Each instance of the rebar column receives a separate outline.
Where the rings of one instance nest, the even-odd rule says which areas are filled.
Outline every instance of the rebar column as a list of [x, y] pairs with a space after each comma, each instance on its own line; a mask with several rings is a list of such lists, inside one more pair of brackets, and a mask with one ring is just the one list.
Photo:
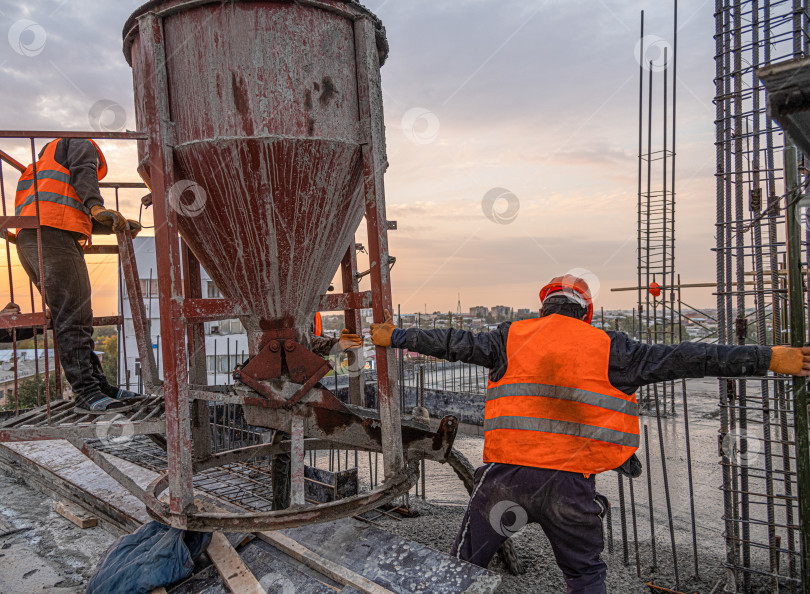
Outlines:
[[[804, 301], [802, 278], [801, 233], [795, 205], [800, 192], [797, 164], [797, 152], [794, 146], [788, 145], [785, 149], [785, 177], [787, 204], [786, 217], [786, 229], [788, 268], [789, 302], [791, 329], [791, 346], [802, 347], [806, 341]], [[808, 404], [806, 379], [802, 377], [793, 377], [794, 405], [794, 421], [797, 458], [797, 468], [799, 491], [799, 516], [801, 540], [801, 572], [802, 582], [805, 586], [810, 584], [810, 486], [810, 441], [808, 437]]]

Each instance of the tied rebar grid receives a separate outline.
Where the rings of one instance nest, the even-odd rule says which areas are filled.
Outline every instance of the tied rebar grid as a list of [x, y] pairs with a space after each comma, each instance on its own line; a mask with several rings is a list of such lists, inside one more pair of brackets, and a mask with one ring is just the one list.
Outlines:
[[[679, 338], [676, 323], [675, 291], [676, 287], [675, 258], [675, 204], [676, 164], [675, 140], [676, 122], [677, 24], [677, 0], [673, 1], [674, 22], [672, 47], [664, 47], [661, 56], [648, 56], [652, 51], [644, 32], [645, 12], [641, 11], [639, 50], [638, 135], [637, 269], [637, 297], [638, 327], [634, 329], [635, 338], [658, 344], [675, 344]], [[675, 385], [673, 381], [660, 384], [660, 395], [664, 403], [652, 402], [655, 392], [651, 386], [642, 387], [636, 394], [642, 411], [654, 414], [675, 414]]]
[[[785, 228], [786, 183], [783, 158], [784, 138], [765, 113], [766, 96], [755, 72], [760, 66], [804, 55], [807, 45], [807, 10], [800, 0], [767, 1], [715, 0], [716, 93], [716, 242], [718, 341], [722, 344], [784, 344], [789, 342], [786, 245]], [[719, 380], [721, 413], [720, 446], [726, 550], [726, 591], [801, 591], [801, 563], [792, 384], [789, 378], [769, 378], [761, 380]]]

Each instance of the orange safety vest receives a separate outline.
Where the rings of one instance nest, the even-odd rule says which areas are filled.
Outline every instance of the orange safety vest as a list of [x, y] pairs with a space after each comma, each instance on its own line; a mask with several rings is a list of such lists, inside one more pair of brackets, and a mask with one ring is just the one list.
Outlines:
[[[15, 216], [36, 216], [36, 195], [39, 200], [40, 225], [81, 233], [89, 239], [93, 230], [89, 211], [78, 196], [70, 182], [70, 171], [55, 160], [54, 155], [58, 142], [62, 139], [56, 139], [48, 144], [36, 163], [37, 179], [36, 193], [34, 187], [34, 165], [29, 165], [23, 173], [18, 183], [15, 200]], [[100, 162], [98, 173], [99, 179], [103, 178], [107, 168], [105, 159], [98, 145], [91, 140], [97, 150]]]
[[323, 329], [322, 318], [320, 312], [316, 312], [314, 319], [314, 334], [317, 336], [323, 336]]
[[507, 371], [501, 379], [488, 385], [484, 427], [485, 431], [484, 461], [592, 474], [614, 469], [624, 463], [639, 446], [638, 408], [635, 395], [628, 395], [612, 386], [608, 378], [608, 370], [611, 340], [605, 332], [573, 318], [555, 314], [546, 317], [515, 322], [509, 328], [507, 342]]

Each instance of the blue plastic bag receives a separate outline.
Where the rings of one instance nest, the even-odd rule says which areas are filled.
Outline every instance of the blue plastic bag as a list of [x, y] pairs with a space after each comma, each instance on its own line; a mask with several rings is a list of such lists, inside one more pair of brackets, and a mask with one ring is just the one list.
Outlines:
[[[86, 589], [86, 594], [149, 594], [158, 587], [166, 587], [190, 576], [194, 567], [194, 559], [206, 548], [210, 535], [188, 532], [152, 521], [140, 527], [136, 532], [118, 538], [103, 555]], [[189, 545], [195, 550], [191, 552]]]

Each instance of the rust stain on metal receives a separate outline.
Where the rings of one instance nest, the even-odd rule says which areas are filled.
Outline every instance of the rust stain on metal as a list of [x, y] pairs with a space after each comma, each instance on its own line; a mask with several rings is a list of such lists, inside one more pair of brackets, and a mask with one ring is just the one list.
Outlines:
[[334, 83], [331, 78], [327, 76], [322, 79], [322, 83], [323, 89], [319, 97], [319, 103], [324, 107], [329, 105], [329, 104], [338, 93], [337, 89]]

